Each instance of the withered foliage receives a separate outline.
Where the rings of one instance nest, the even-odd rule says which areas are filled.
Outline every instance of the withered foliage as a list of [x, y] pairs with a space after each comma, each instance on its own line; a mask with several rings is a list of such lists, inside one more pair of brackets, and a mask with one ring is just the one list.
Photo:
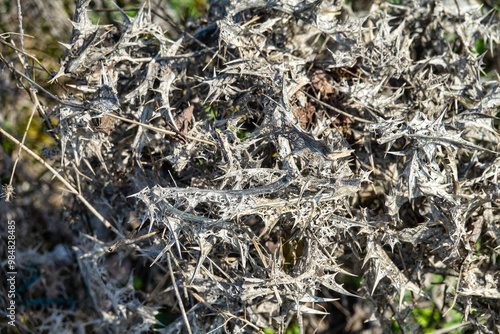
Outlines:
[[[78, 0], [72, 37], [54, 80], [71, 86], [67, 94], [60, 94], [50, 113], [58, 120], [51, 131], [60, 151], [59, 170], [113, 227], [108, 231], [92, 219], [93, 233], [83, 229], [72, 249], [88, 293], [80, 302], [92, 309], [78, 321], [97, 331], [136, 332], [153, 328], [160, 307], [171, 311], [178, 318], [158, 331], [198, 333], [254, 333], [269, 327], [282, 333], [295, 321], [303, 333], [355, 332], [364, 326], [368, 333], [387, 333], [398, 327], [404, 334], [423, 330], [414, 310], [433, 307], [450, 321], [450, 308], [463, 316], [456, 328], [487, 333], [500, 330], [499, 250], [500, 240], [499, 183], [499, 123], [500, 89], [497, 77], [486, 74], [478, 43], [482, 41], [493, 55], [500, 40], [498, 14], [462, 1], [376, 1], [362, 13], [341, 1], [213, 1], [205, 19], [192, 20], [182, 29], [158, 8], [146, 5], [132, 18], [122, 12], [121, 22], [115, 26], [92, 24], [87, 10], [90, 0]], [[147, 265], [133, 274], [148, 280], [144, 290], [133, 289], [131, 270], [125, 284], [113, 281], [108, 252], [125, 259], [146, 258]]]

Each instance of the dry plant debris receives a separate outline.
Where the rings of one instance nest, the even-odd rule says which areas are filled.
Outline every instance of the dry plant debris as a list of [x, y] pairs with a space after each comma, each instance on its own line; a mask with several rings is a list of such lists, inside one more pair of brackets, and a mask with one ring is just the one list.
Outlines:
[[[345, 333], [364, 323], [370, 333], [389, 333], [396, 327], [405, 334], [422, 330], [414, 310], [432, 303], [446, 317], [452, 308], [462, 315], [462, 329], [492, 334], [500, 329], [499, 251], [500, 241], [499, 182], [499, 121], [500, 91], [498, 79], [484, 74], [483, 56], [476, 48], [480, 39], [495, 53], [500, 38], [498, 13], [477, 7], [465, 8], [466, 1], [377, 1], [362, 15], [342, 1], [212, 1], [205, 20], [192, 20], [182, 29], [148, 3], [132, 18], [123, 13], [121, 23], [111, 26], [91, 23], [88, 12], [90, 0], [78, 0], [71, 39], [63, 44], [67, 49], [51, 82], [64, 82], [68, 93], [41, 97], [53, 99], [42, 107], [54, 123], [49, 129], [57, 145], [57, 170], [103, 217], [104, 226], [94, 217], [91, 232], [82, 228], [71, 248], [87, 293], [78, 296], [89, 312], [76, 312], [74, 326], [67, 319], [74, 310], [48, 307], [40, 312], [51, 317], [32, 316], [29, 320], [17, 319], [22, 329], [38, 326], [48, 331], [82, 329], [96, 331], [139, 332], [154, 328], [160, 308], [170, 309], [178, 318], [157, 330], [166, 333], [253, 333], [272, 327], [282, 334], [295, 321], [302, 333], [340, 333], [331, 314], [343, 310]], [[148, 278], [148, 289], [134, 289], [132, 269], [119, 281], [108, 260], [118, 255], [121, 268], [144, 257], [148, 265], [133, 274]], [[26, 87], [40, 87], [3, 55], [4, 66]], [[44, 253], [39, 265], [57, 268], [55, 254]], [[1, 34], [2, 42], [14, 46], [17, 35]], [[444, 278], [441, 295], [432, 280], [436, 275]], [[68, 206], [67, 215], [78, 222], [80, 213]], [[357, 287], [351, 277], [362, 278]]]

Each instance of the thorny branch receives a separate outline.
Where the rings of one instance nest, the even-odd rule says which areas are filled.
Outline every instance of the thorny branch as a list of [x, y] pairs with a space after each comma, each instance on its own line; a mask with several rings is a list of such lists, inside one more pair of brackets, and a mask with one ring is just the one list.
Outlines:
[[[72, 94], [57, 96], [44, 90], [53, 100], [52, 114], [59, 118], [52, 131], [60, 140], [59, 168], [68, 180], [79, 180], [86, 197], [103, 203], [97, 216], [113, 217], [121, 236], [82, 237], [74, 250], [101, 322], [95, 325], [101, 330], [136, 331], [151, 329], [160, 305], [179, 309], [181, 316], [161, 330], [168, 332], [216, 332], [249, 333], [272, 327], [284, 333], [291, 322], [298, 321], [301, 333], [329, 332], [329, 316], [322, 324], [318, 319], [342, 304], [364, 312], [361, 320], [372, 323], [375, 332], [390, 332], [394, 321], [403, 333], [417, 332], [420, 324], [411, 312], [421, 304], [434, 303], [445, 318], [451, 309], [459, 311], [467, 328], [496, 331], [500, 320], [498, 249], [500, 244], [498, 171], [500, 167], [498, 121], [500, 101], [499, 80], [482, 74], [484, 56], [476, 48], [480, 39], [494, 52], [500, 39], [498, 14], [463, 5], [448, 7], [438, 1], [374, 2], [365, 14], [356, 13], [343, 1], [211, 1], [206, 21], [195, 20], [183, 30], [161, 10], [142, 7], [132, 19], [121, 10], [122, 22], [113, 26], [92, 24], [88, 16], [89, 0], [77, 2], [72, 36], [53, 81], [66, 82]], [[107, 251], [130, 257], [131, 244], [153, 259], [150, 269], [167, 262], [171, 287], [161, 291], [168, 278], [152, 282], [156, 296], [148, 295], [143, 305], [139, 295], [103, 279], [107, 270], [100, 261]], [[441, 274], [448, 289], [438, 298], [432, 279]], [[43, 88], [9, 64], [14, 76]], [[361, 277], [361, 283], [353, 284], [352, 276]]]

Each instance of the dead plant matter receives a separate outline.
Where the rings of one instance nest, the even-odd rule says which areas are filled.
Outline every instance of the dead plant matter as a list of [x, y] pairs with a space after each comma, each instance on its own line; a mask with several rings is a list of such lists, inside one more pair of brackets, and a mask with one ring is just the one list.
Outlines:
[[[343, 1], [215, 1], [209, 5], [208, 20], [191, 20], [183, 30], [158, 9], [145, 6], [132, 18], [122, 12], [122, 22], [114, 26], [93, 24], [88, 17], [89, 0], [78, 0], [73, 33], [53, 80], [70, 84], [69, 94], [58, 96], [52, 112], [59, 120], [52, 130], [60, 152], [59, 170], [113, 227], [113, 232], [100, 227], [94, 236], [81, 234], [73, 248], [95, 312], [94, 329], [137, 332], [153, 327], [160, 306], [181, 314], [160, 331], [199, 333], [252, 333], [271, 327], [282, 333], [294, 321], [303, 333], [334, 333], [336, 309], [344, 309], [344, 327], [354, 326], [355, 313], [364, 312], [359, 322], [370, 323], [374, 334], [391, 332], [394, 321], [403, 333], [414, 333], [420, 326], [413, 310], [435, 304], [444, 318], [452, 308], [463, 316], [461, 326], [486, 333], [500, 330], [498, 248], [500, 244], [498, 111], [500, 100], [499, 79], [484, 75], [483, 55], [476, 48], [480, 39], [494, 52], [499, 41], [499, 13], [466, 7], [467, 1], [403, 0], [398, 3], [375, 1], [367, 13], [356, 13]], [[103, 258], [110, 251], [128, 259], [140, 255], [148, 258], [149, 290], [139, 293], [132, 288], [132, 272], [125, 286], [106, 278], [109, 274]], [[440, 294], [432, 281], [439, 274], [446, 289]]]

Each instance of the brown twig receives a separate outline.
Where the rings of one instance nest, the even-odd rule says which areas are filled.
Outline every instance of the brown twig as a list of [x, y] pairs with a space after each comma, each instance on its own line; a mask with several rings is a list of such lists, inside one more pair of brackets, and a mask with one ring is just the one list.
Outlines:
[[177, 282], [173, 273], [171, 261], [171, 256], [173, 256], [170, 251], [169, 251], [167, 255], [168, 265], [171, 279], [172, 283], [179, 305], [179, 309], [181, 310], [182, 316], [189, 334], [193, 334], [192, 333], [185, 309], [179, 291], [178, 292]]
[[302, 93], [303, 93], [307, 96], [312, 99], [316, 102], [325, 107], [338, 113], [363, 123], [373, 124], [374, 122], [358, 117], [352, 115], [339, 109], [332, 106], [320, 100], [308, 93], [303, 90], [302, 89]]
[[[141, 126], [154, 131], [170, 135], [179, 135], [176, 132], [163, 129], [139, 122], [125, 118], [111, 113], [107, 113], [106, 115], [123, 121]], [[201, 139], [196, 138], [188, 135], [183, 135], [187, 138], [196, 141], [208, 144], [213, 146], [217, 146], [217, 145], [209, 141], [208, 141]], [[95, 111], [100, 112], [100, 111], [94, 108], [90, 108]]]
[[14, 137], [4, 130], [5, 129], [0, 128], [0, 132], [12, 141], [21, 147], [21, 148], [38, 161], [51, 172], [57, 178], [67, 187], [70, 192], [77, 196], [80, 201], [103, 223], [106, 227], [114, 232], [118, 235], [123, 236], [120, 231], [119, 231], [113, 226], [92, 206], [73, 186], [60, 175], [57, 171], [34, 152], [20, 142]]

